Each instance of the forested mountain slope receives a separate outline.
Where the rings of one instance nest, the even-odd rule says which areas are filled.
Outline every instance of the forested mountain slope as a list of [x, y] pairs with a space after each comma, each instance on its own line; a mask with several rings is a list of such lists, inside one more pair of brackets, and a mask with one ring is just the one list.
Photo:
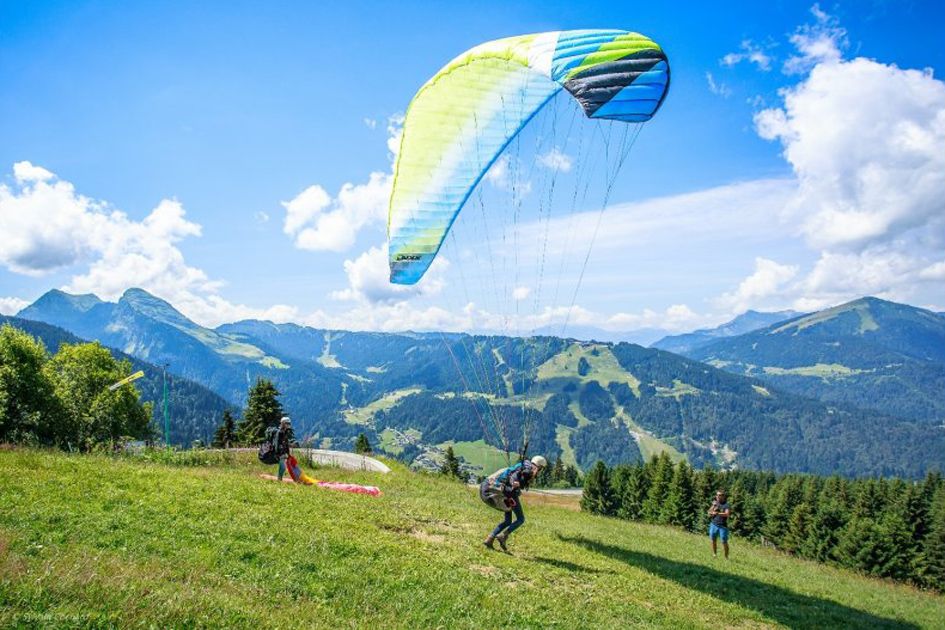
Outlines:
[[930, 311], [874, 298], [864, 298], [837, 307], [777, 324], [740, 336], [717, 341], [686, 354], [691, 357], [735, 373], [755, 377], [775, 387], [834, 403], [842, 403], [902, 418], [941, 425], [945, 422], [945, 319]]
[[300, 435], [321, 445], [347, 448], [362, 431], [377, 446], [406, 460], [434, 461], [448, 443], [468, 461], [484, 470], [522, 446], [527, 435], [530, 451], [587, 468], [599, 459], [611, 465], [665, 451], [699, 464], [827, 473], [921, 475], [931, 468], [945, 468], [945, 431], [923, 423], [803, 398], [677, 355], [629, 344], [586, 343], [552, 337], [513, 338], [497, 336], [429, 333], [390, 334], [318, 330], [291, 324], [244, 321], [209, 330], [190, 321], [170, 305], [139, 290], [129, 290], [103, 321], [104, 306], [84, 296], [79, 305], [63, 293], [43, 298], [23, 312], [85, 330], [100, 326], [97, 338], [153, 362], [164, 363], [232, 400], [242, 402], [248, 385], [258, 377], [273, 379]]
[[653, 343], [649, 347], [685, 355], [692, 352], [717, 340], [740, 335], [757, 330], [801, 315], [793, 311], [763, 312], [748, 310], [731, 321], [714, 328], [697, 330], [690, 333], [667, 336]]

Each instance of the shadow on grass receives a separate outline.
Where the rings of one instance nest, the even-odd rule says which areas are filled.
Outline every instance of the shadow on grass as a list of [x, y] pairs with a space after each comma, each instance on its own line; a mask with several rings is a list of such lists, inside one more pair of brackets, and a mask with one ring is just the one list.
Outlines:
[[878, 616], [828, 600], [796, 593], [781, 587], [720, 571], [701, 565], [681, 562], [580, 537], [559, 536], [560, 540], [580, 546], [610, 558], [621, 561], [667, 580], [671, 580], [682, 586], [755, 611], [776, 622], [794, 628], [828, 627], [913, 629], [920, 627], [912, 623]]
[[595, 569], [567, 561], [539, 556], [529, 558], [530, 560], [551, 566], [557, 568], [573, 572], [591, 573], [596, 574], [601, 572]]

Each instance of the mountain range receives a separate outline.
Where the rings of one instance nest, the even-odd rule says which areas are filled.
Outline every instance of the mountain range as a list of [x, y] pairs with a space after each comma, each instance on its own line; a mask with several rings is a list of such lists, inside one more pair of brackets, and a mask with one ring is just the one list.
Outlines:
[[797, 317], [740, 336], [720, 339], [681, 353], [733, 373], [754, 377], [773, 387], [833, 403], [848, 404], [894, 416], [939, 425], [945, 424], [945, 318], [931, 311], [868, 297], [816, 313]]
[[[422, 333], [393, 334], [337, 331], [251, 320], [208, 329], [193, 322], [165, 302], [139, 289], [128, 290], [116, 304], [51, 290], [18, 316], [52, 324], [155, 364], [169, 363], [174, 373], [200, 383], [228, 401], [243, 405], [249, 385], [260, 376], [274, 381], [299, 433], [320, 445], [346, 447], [363, 431], [380, 450], [407, 460], [420, 460], [447, 445], [485, 472], [527, 440], [531, 450], [587, 468], [600, 458], [611, 465], [665, 451], [696, 464], [852, 475], [875, 474], [920, 475], [933, 468], [945, 469], [945, 431], [929, 420], [860, 407], [845, 400], [824, 401], [787, 391], [756, 375], [740, 373], [714, 358], [719, 367], [663, 351], [626, 343], [584, 342], [547, 336], [521, 338], [481, 335]], [[729, 329], [755, 325], [760, 317], [751, 315]], [[702, 348], [747, 336], [724, 336]], [[942, 399], [941, 389], [927, 397]]]
[[651, 344], [650, 347], [684, 355], [709, 344], [719, 339], [737, 336], [763, 328], [773, 324], [799, 316], [801, 314], [790, 310], [775, 312], [761, 312], [749, 310], [730, 321], [715, 328], [697, 330], [693, 332], [679, 335], [666, 336]]

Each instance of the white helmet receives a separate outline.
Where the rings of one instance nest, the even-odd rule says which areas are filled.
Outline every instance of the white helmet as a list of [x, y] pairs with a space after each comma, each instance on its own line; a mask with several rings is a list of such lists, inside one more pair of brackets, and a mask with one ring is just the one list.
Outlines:
[[531, 463], [536, 466], [543, 468], [547, 466], [547, 461], [545, 457], [538, 455], [531, 458]]
[[289, 417], [284, 415], [281, 419], [280, 424], [284, 425], [291, 426], [291, 421]]

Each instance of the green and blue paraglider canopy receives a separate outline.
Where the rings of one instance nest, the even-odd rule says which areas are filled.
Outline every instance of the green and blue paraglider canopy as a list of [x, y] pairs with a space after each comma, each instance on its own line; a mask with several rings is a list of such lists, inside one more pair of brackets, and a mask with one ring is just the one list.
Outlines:
[[399, 284], [415, 284], [432, 264], [453, 222], [479, 182], [509, 144], [548, 102], [563, 90], [572, 95], [588, 118], [633, 123], [646, 122], [656, 113], [666, 96], [670, 75], [667, 58], [660, 46], [646, 36], [621, 30], [584, 30], [541, 33], [501, 39], [476, 46], [448, 63], [416, 93], [406, 113], [389, 208], [388, 225], [390, 281]]

